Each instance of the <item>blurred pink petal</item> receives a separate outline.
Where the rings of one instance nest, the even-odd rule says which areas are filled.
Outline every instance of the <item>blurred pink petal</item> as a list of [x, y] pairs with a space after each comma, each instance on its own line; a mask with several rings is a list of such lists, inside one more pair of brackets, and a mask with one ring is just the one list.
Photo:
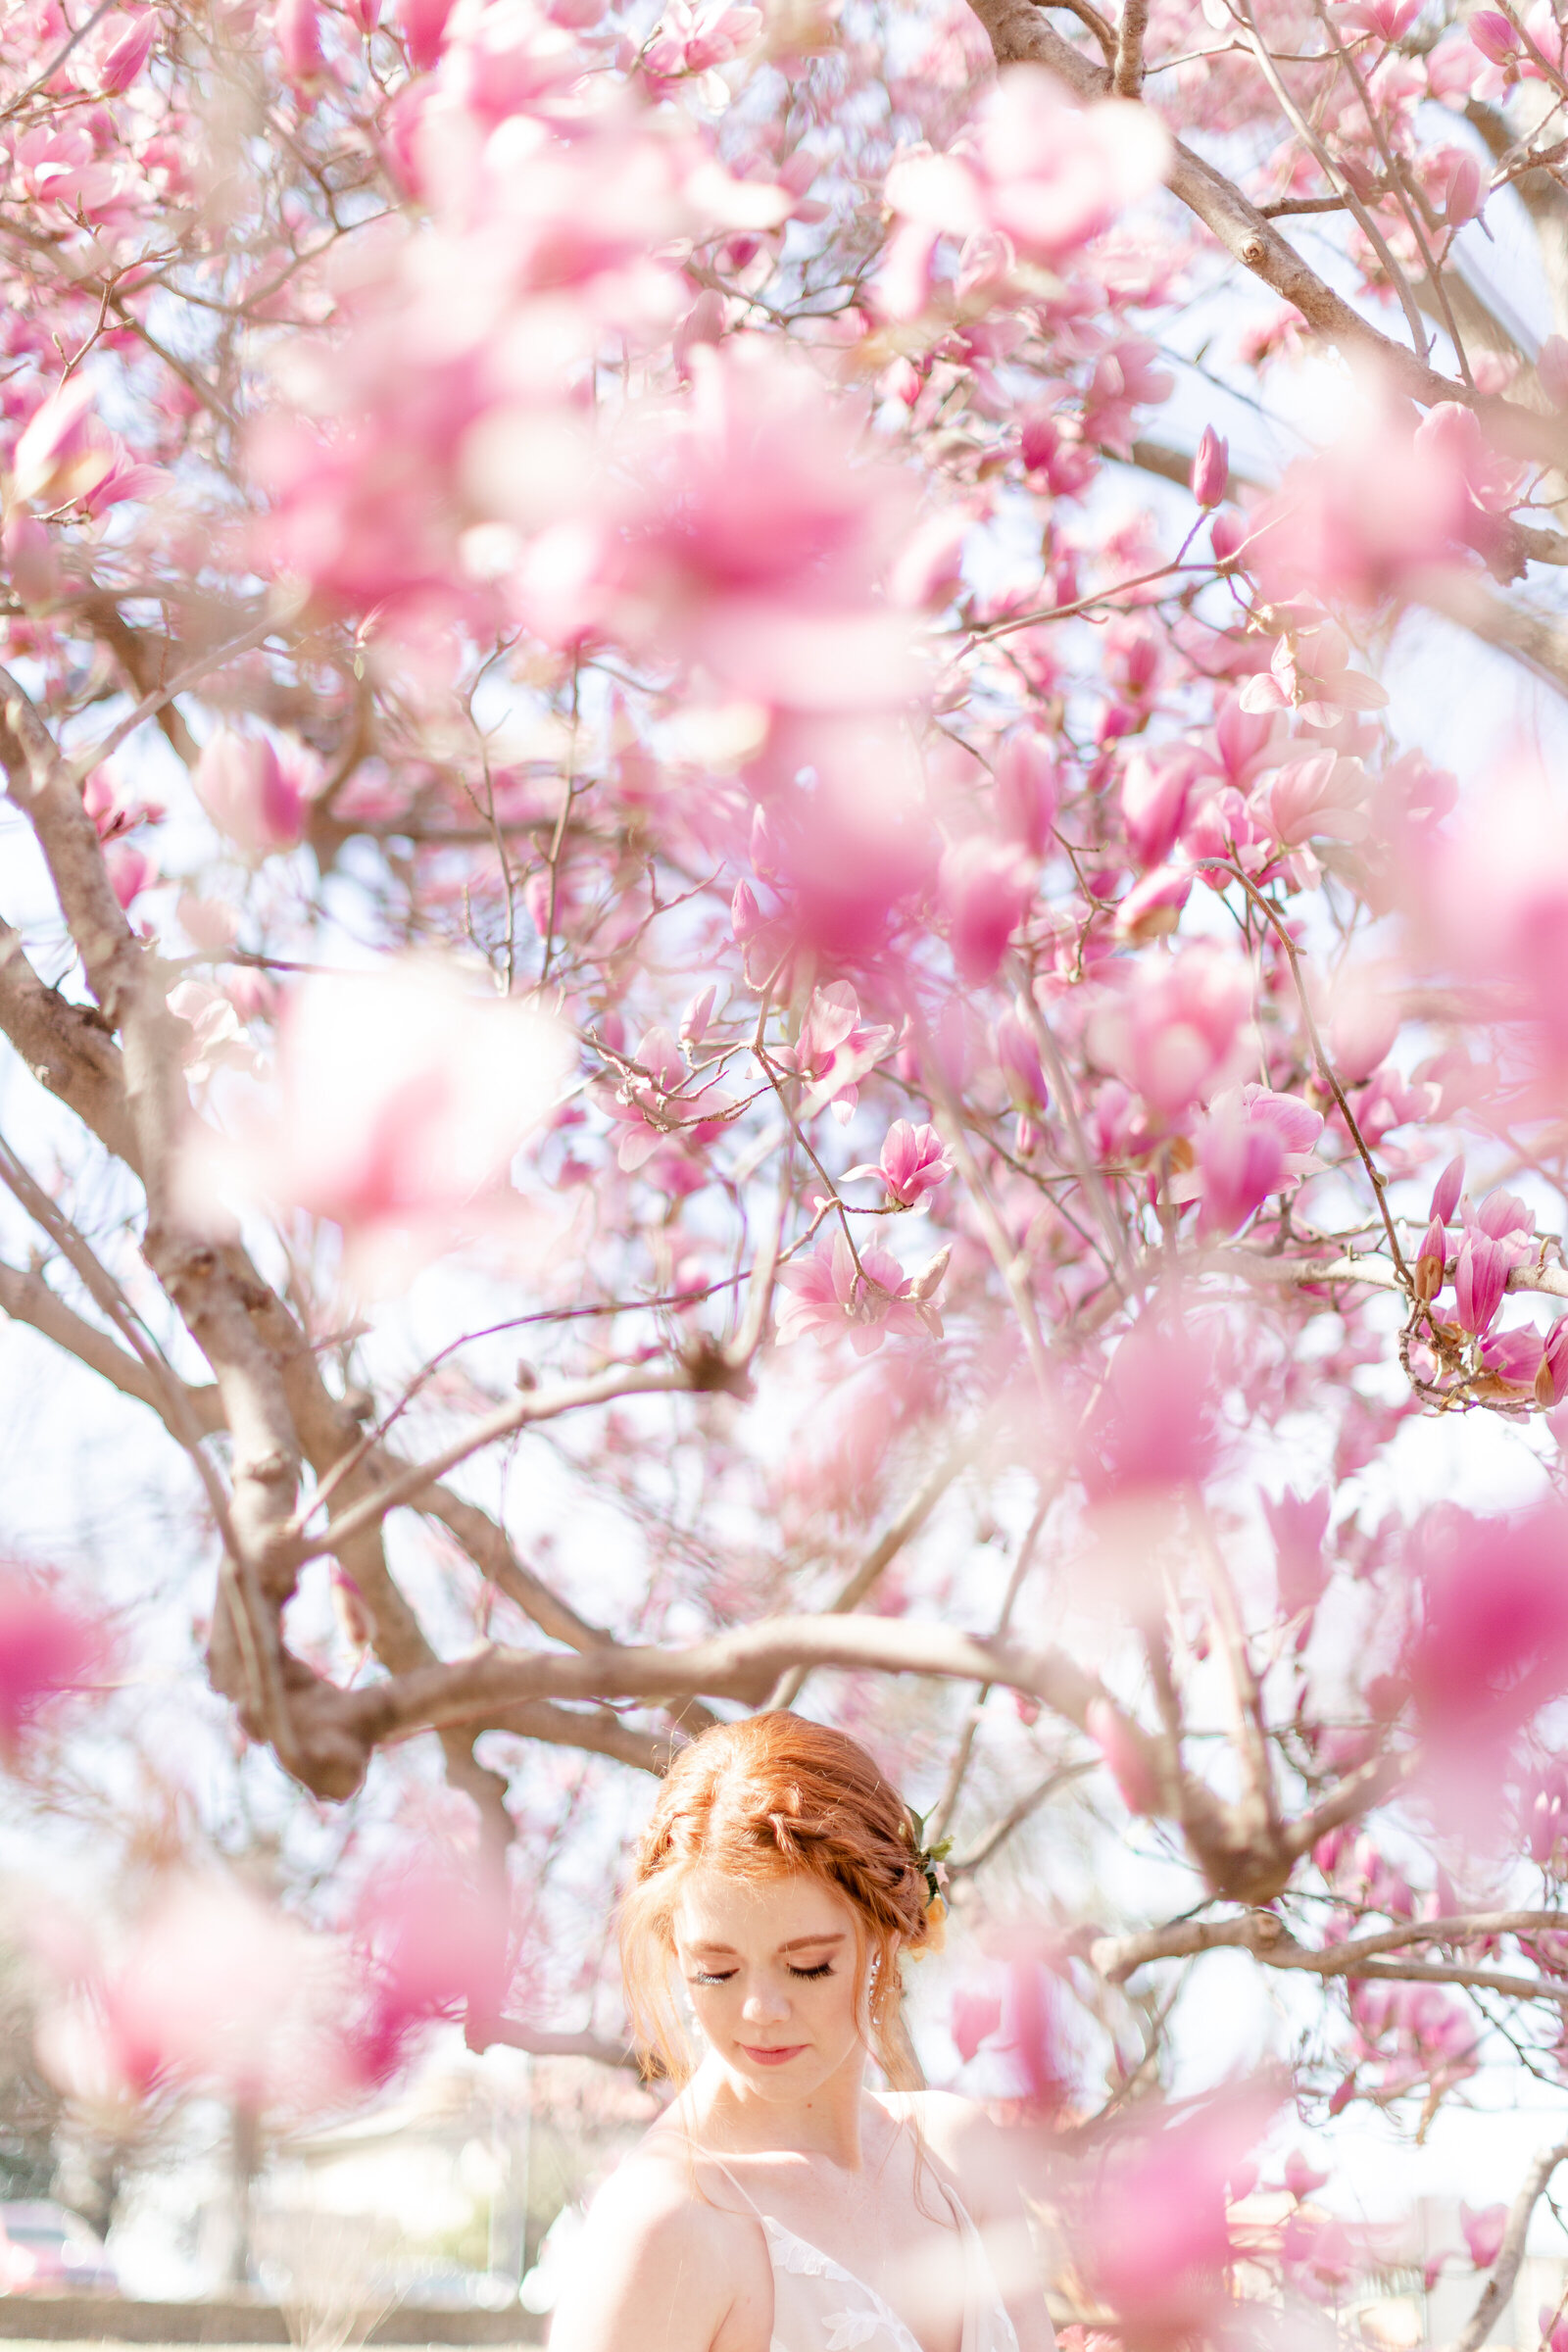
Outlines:
[[1508, 2209], [1505, 2204], [1497, 2203], [1482, 2209], [1473, 2209], [1462, 2201], [1459, 2208], [1460, 2225], [1476, 2270], [1488, 2270], [1494, 2266], [1499, 2253], [1508, 2219]]
[[89, 1689], [105, 1668], [106, 1646], [102, 1629], [84, 1614], [60, 1598], [43, 1583], [13, 1566], [0, 1568], [0, 1750], [14, 1756], [23, 1736], [52, 1699], [68, 1692]]

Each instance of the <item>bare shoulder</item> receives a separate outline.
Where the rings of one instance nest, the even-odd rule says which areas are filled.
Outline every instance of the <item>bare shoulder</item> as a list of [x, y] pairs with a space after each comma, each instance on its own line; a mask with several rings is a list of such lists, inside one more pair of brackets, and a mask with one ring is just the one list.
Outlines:
[[933, 2159], [951, 2176], [984, 2240], [991, 2267], [1014, 2327], [1020, 2352], [1054, 2352], [1054, 2338], [1044, 2296], [1042, 2278], [1026, 2212], [1026, 2200], [1037, 2187], [1038, 2152], [1033, 2133], [1003, 2129], [980, 2104], [952, 2093], [930, 2090], [888, 2098], [884, 2103], [897, 2119], [916, 2123]]
[[987, 2209], [994, 2205], [994, 2191], [1005, 2191], [1015, 2203], [1018, 2180], [1016, 2155], [1005, 2134], [979, 2103], [951, 2092], [924, 2090], [886, 2096], [884, 2103], [896, 2118], [915, 2123], [932, 2153], [954, 2176], [972, 2210]]
[[571, 2274], [555, 2317], [550, 2340], [554, 2352], [620, 2352], [632, 2340], [654, 2352], [747, 2352], [753, 2340], [752, 2308], [760, 2302], [755, 2227], [744, 2217], [724, 2211], [702, 2197], [676, 2143], [661, 2144], [657, 2133], [623, 2161], [595, 2197], [573, 2254]]

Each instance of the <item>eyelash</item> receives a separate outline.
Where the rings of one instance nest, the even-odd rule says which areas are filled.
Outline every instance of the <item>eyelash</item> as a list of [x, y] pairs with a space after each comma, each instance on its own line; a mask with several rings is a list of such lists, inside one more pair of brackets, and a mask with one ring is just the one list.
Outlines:
[[[832, 1962], [825, 1961], [808, 1968], [788, 1967], [788, 1973], [798, 1980], [819, 1980], [832, 1975]], [[707, 1986], [713, 1986], [730, 1982], [736, 1972], [717, 1974], [698, 1971], [692, 1980], [696, 1984]]]

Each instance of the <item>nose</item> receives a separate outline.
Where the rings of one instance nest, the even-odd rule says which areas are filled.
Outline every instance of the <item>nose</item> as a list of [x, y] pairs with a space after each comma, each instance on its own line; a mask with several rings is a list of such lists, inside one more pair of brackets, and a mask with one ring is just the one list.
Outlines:
[[743, 2021], [756, 2025], [769, 2025], [782, 2022], [789, 2016], [789, 2002], [782, 1990], [764, 1983], [750, 1989], [743, 2004]]

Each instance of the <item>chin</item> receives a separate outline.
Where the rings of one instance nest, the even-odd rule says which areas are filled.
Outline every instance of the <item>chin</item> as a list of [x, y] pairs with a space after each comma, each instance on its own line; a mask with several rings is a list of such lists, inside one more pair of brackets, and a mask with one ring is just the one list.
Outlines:
[[815, 2091], [834, 2070], [815, 2049], [808, 2049], [788, 2064], [777, 2066], [761, 2064], [739, 2052], [727, 2061], [730, 2072], [739, 2078], [753, 2093], [768, 2100], [792, 2101]]

